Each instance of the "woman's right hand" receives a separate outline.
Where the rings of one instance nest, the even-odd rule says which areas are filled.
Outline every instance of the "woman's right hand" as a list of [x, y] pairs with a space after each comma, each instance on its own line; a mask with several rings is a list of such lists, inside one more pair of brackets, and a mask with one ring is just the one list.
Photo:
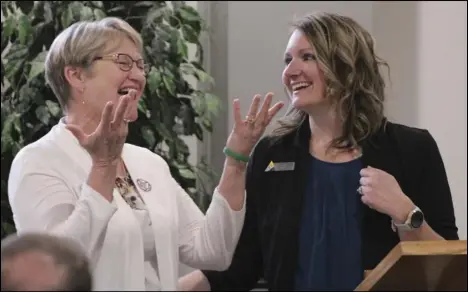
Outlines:
[[103, 166], [116, 165], [120, 158], [122, 149], [128, 133], [128, 121], [126, 121], [125, 116], [129, 103], [133, 96], [136, 92], [132, 89], [128, 94], [120, 97], [115, 113], [113, 109], [115, 107], [113, 102], [107, 102], [103, 111], [99, 125], [96, 127], [95, 131], [88, 135], [84, 133], [82, 129], [74, 125], [67, 125], [67, 127], [74, 135], [78, 140], [81, 146], [87, 150], [90, 155], [95, 166]]

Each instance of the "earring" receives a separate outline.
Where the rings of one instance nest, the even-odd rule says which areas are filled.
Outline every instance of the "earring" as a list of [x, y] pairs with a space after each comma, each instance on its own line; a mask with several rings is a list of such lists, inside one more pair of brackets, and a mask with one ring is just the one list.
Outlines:
[[[80, 88], [80, 92], [83, 94], [85, 90], [85, 87], [84, 86]], [[83, 97], [82, 103], [84, 106], [85, 102], [84, 99]]]

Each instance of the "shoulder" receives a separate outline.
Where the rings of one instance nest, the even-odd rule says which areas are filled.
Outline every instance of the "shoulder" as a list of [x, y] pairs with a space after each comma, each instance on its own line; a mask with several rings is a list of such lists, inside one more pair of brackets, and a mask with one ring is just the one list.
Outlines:
[[372, 141], [385, 152], [378, 151], [379, 155], [386, 155], [390, 159], [396, 159], [402, 163], [404, 168], [410, 173], [424, 169], [428, 167], [433, 167], [436, 165], [443, 165], [443, 163], [440, 151], [436, 141], [432, 135], [427, 129], [409, 126], [387, 121], [380, 134], [375, 135], [376, 139]]
[[10, 172], [20, 171], [21, 172], [26, 172], [29, 170], [34, 170], [42, 165], [46, 162], [50, 164], [57, 160], [57, 154], [59, 150], [57, 146], [51, 138], [49, 133], [42, 137], [36, 141], [25, 146], [18, 151], [13, 160], [11, 166]]
[[383, 128], [383, 133], [396, 143], [401, 147], [416, 149], [432, 147], [437, 147], [437, 143], [431, 133], [427, 129], [409, 126], [397, 123], [387, 121]]
[[399, 139], [411, 140], [413, 142], [417, 142], [421, 140], [426, 140], [431, 139], [431, 135], [427, 129], [409, 126], [393, 122], [387, 121], [384, 127], [384, 131], [389, 134]]

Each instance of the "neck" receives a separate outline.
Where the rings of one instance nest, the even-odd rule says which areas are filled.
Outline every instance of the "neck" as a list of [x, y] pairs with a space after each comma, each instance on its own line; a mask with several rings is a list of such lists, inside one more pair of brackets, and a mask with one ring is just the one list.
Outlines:
[[325, 108], [317, 109], [316, 110], [309, 112], [309, 124], [312, 135], [311, 136], [311, 143], [317, 145], [328, 147], [332, 141], [334, 139], [340, 136], [342, 132], [342, 124], [334, 109], [330, 107]]
[[70, 106], [66, 114], [66, 123], [74, 125], [79, 127], [84, 133], [88, 135], [94, 132], [99, 124], [101, 119], [100, 113], [98, 114], [91, 111], [86, 111], [82, 106], [78, 106]]

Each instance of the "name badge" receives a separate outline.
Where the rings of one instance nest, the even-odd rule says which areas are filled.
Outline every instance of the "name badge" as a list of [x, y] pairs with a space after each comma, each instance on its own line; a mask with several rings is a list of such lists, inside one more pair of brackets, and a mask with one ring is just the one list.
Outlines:
[[276, 162], [270, 161], [270, 162], [265, 170], [265, 172], [276, 171], [293, 171], [295, 167], [295, 162]]

